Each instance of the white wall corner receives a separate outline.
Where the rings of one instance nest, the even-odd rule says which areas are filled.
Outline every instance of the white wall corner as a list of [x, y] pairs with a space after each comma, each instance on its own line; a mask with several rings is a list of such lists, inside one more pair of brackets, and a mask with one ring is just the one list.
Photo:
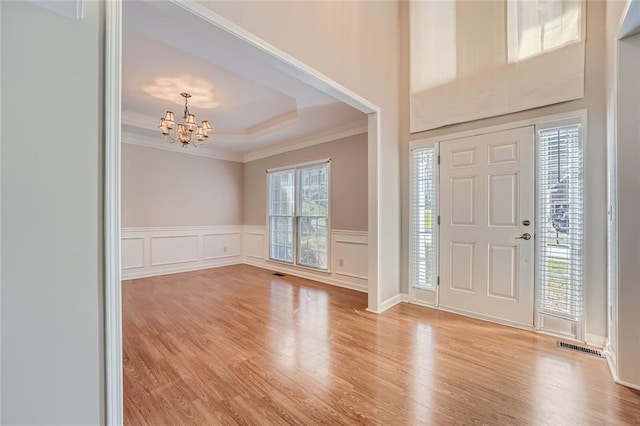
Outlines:
[[585, 341], [588, 345], [600, 348], [605, 348], [606, 340], [607, 340], [605, 336], [595, 335], [597, 334], [586, 333], [585, 337]]
[[409, 295], [404, 293], [400, 293], [384, 301], [379, 304], [376, 310], [371, 309], [367, 307], [367, 311], [377, 314], [380, 314], [401, 303], [409, 303]]
[[611, 373], [614, 382], [618, 381], [617, 369], [616, 364], [615, 354], [610, 350], [611, 346], [609, 340], [607, 339], [603, 353], [605, 357]]

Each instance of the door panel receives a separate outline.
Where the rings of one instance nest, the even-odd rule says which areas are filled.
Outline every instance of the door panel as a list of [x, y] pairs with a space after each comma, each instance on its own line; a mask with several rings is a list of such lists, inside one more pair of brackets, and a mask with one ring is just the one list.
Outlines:
[[506, 131], [442, 142], [440, 146], [441, 164], [440, 174], [441, 226], [441, 280], [439, 302], [442, 307], [525, 326], [533, 326], [534, 312], [534, 239], [517, 239], [525, 233], [533, 234], [535, 228], [534, 193], [534, 127], [527, 127]]
[[452, 259], [450, 269], [450, 275], [452, 279], [450, 281], [450, 286], [452, 290], [460, 290], [468, 292], [475, 293], [476, 288], [475, 283], [475, 268], [476, 247], [474, 243], [456, 242], [452, 241], [450, 258]]
[[488, 206], [489, 210], [488, 215], [489, 218], [488, 227], [502, 227], [506, 226], [513, 227], [518, 227], [517, 222], [519, 214], [518, 189], [519, 189], [517, 172], [499, 175], [489, 175], [488, 180]]
[[476, 224], [475, 217], [475, 200], [476, 190], [475, 177], [463, 177], [451, 179], [451, 190], [452, 194], [451, 199], [452, 200], [451, 204], [451, 225], [462, 226], [468, 225], [472, 226]]

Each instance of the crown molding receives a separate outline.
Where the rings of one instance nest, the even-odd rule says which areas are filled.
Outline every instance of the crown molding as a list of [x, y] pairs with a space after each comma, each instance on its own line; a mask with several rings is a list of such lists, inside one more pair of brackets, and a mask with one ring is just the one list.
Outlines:
[[[298, 118], [297, 108], [289, 111], [253, 125], [247, 128], [222, 131], [214, 130], [213, 136], [218, 140], [227, 142], [251, 139], [260, 137], [287, 127], [297, 122]], [[156, 131], [158, 127], [154, 124], [160, 119], [155, 119], [151, 116], [128, 110], [123, 110], [122, 115], [122, 124], [144, 129]]]
[[214, 150], [202, 147], [197, 148], [193, 147], [190, 147], [186, 149], [176, 144], [169, 144], [165, 142], [159, 137], [158, 139], [132, 133], [128, 132], [122, 132], [121, 143], [169, 151], [178, 153], [205, 157], [236, 162], [243, 162], [243, 155], [240, 153], [227, 152]]
[[352, 136], [368, 132], [368, 124], [367, 120], [361, 120], [310, 135], [302, 139], [296, 138], [280, 144], [252, 151], [244, 154], [243, 161], [248, 162], [308, 147]]
[[[294, 109], [285, 113], [251, 126], [246, 129], [246, 135], [252, 138], [256, 138], [283, 129], [292, 125], [298, 121], [298, 113], [297, 109]], [[224, 139], [224, 134], [222, 135], [215, 135], [221, 139]]]
[[[294, 138], [276, 145], [262, 148], [242, 154], [202, 147], [195, 149], [185, 149], [176, 144], [168, 144], [159, 139], [131, 132], [122, 132], [122, 143], [159, 149], [186, 154], [239, 162], [248, 162], [340, 139], [364, 133], [368, 131], [368, 123], [365, 119], [315, 133], [302, 138]], [[213, 136], [218, 140], [224, 140], [225, 142], [245, 140], [262, 136], [289, 126], [299, 119], [297, 110], [293, 110], [248, 128], [224, 133], [215, 132]], [[157, 131], [153, 117], [131, 111], [126, 110], [122, 112], [122, 124], [142, 129]]]

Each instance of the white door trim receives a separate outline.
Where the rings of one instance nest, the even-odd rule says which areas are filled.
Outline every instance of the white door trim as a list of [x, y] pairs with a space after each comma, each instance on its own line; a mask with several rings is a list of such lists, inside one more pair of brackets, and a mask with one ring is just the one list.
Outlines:
[[105, 325], [105, 366], [106, 406], [106, 425], [123, 425], [123, 379], [121, 289], [120, 200], [121, 116], [121, 80], [122, 0], [105, 1], [105, 54], [104, 76], [105, 80], [104, 97], [105, 111], [104, 150], [104, 227], [105, 289], [104, 293]]
[[[521, 127], [534, 126], [536, 133], [541, 128], [551, 127], [565, 123], [569, 120], [581, 122], [585, 130], [583, 134], [583, 146], [587, 146], [588, 142], [587, 125], [587, 109], [580, 109], [561, 113], [548, 115], [475, 129], [432, 137], [416, 139], [409, 142], [409, 157], [413, 149], [427, 147], [439, 147], [439, 143], [445, 141], [515, 129]], [[526, 327], [518, 326], [496, 319], [483, 318], [477, 315], [459, 311], [454, 311], [448, 308], [442, 307], [438, 304], [434, 306], [414, 300], [412, 295], [411, 282], [407, 282], [409, 293], [408, 302], [440, 310], [452, 312], [467, 316], [527, 329]], [[537, 286], [534, 293], [534, 330], [546, 334], [550, 333], [539, 329], [539, 317], [537, 309]], [[436, 191], [438, 211], [440, 211], [439, 187]], [[585, 174], [587, 172], [587, 149], [584, 153]], [[583, 324], [587, 323], [587, 309], [583, 313]], [[585, 290], [583, 304], [587, 305], [588, 294]], [[588, 262], [588, 251], [584, 250], [585, 262]], [[587, 247], [588, 236], [585, 229], [585, 247]], [[440, 251], [440, 238], [438, 233], [437, 247]], [[587, 203], [588, 191], [585, 190], [585, 206]], [[585, 225], [587, 222], [588, 211], [585, 211]], [[411, 261], [407, 258], [406, 263], [409, 269]], [[405, 215], [406, 219], [410, 221], [410, 215]], [[439, 286], [436, 290], [438, 302]], [[536, 134], [536, 151], [538, 143]], [[440, 276], [440, 269], [436, 273]], [[411, 175], [408, 180], [411, 182]]]
[[[122, 0], [105, 1], [105, 93], [104, 135], [105, 151], [104, 213], [105, 289], [104, 293], [105, 325], [105, 341], [106, 425], [123, 425], [122, 332], [121, 293], [120, 224], [120, 198], [121, 88]], [[325, 93], [330, 95], [368, 115], [368, 195], [370, 208], [368, 214], [369, 231], [368, 236], [368, 311], [381, 312], [380, 287], [381, 263], [378, 236], [381, 230], [380, 220], [383, 200], [380, 193], [381, 187], [379, 171], [382, 163], [381, 153], [380, 107], [348, 89], [288, 54], [273, 46], [193, 0], [168, 0], [176, 5], [258, 49], [269, 54], [275, 67]]]
[[535, 126], [537, 131], [540, 126], [549, 127], [554, 123], [572, 119], [580, 119], [586, 125], [587, 109], [581, 109], [573, 111], [549, 115], [486, 127], [465, 131], [447, 134], [435, 137], [417, 139], [410, 142], [410, 149], [425, 147], [435, 146], [440, 142], [467, 137], [476, 136], [529, 126]]

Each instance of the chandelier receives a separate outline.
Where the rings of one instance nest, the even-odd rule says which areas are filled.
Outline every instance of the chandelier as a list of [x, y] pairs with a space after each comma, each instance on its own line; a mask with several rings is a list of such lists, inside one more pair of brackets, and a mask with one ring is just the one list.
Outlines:
[[164, 117], [160, 119], [160, 124], [158, 127], [164, 136], [166, 142], [171, 143], [180, 142], [185, 149], [190, 144], [197, 147], [203, 145], [205, 138], [209, 138], [209, 134], [213, 129], [208, 120], [203, 120], [200, 125], [197, 125], [195, 115], [190, 113], [188, 107], [188, 99], [192, 96], [188, 93], [184, 92], [180, 94], [185, 100], [183, 122], [176, 125], [173, 111], [167, 111]]

